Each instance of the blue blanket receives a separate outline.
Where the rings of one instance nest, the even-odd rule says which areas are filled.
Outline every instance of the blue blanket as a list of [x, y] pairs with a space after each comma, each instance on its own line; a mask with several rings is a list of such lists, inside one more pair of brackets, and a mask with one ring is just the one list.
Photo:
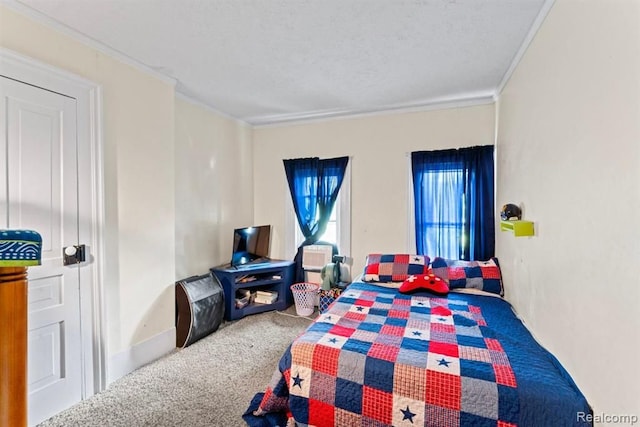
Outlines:
[[536, 342], [505, 300], [491, 296], [451, 293], [445, 298], [419, 293], [409, 295], [370, 283], [355, 282], [285, 351], [271, 383], [260, 400], [256, 415], [276, 414], [292, 419], [300, 426], [348, 426], [352, 425], [399, 426], [567, 426], [588, 425], [584, 420], [591, 410], [586, 400], [557, 359]]

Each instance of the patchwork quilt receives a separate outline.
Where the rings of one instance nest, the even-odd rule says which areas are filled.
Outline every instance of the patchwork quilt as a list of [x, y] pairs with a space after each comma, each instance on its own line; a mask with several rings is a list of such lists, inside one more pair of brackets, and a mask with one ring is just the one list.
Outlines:
[[509, 304], [497, 297], [451, 293], [447, 298], [431, 296], [427, 293], [401, 294], [395, 289], [357, 282], [349, 287], [285, 352], [255, 414], [280, 413], [289, 417], [289, 425], [308, 426], [451, 426], [582, 425], [591, 411], [586, 401], [569, 376], [553, 356], [537, 344], [514, 314]]

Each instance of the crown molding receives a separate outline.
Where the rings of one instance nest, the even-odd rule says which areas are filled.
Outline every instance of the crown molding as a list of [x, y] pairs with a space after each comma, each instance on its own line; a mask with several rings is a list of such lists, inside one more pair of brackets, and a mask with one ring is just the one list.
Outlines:
[[499, 97], [527, 50], [555, 2], [555, 0], [545, 0], [545, 1], [518, 51], [514, 57], [509, 67], [503, 76], [496, 90], [496, 99]]
[[[29, 72], [38, 71], [47, 71], [47, 78], [41, 77], [40, 80], [45, 81], [50, 85], [43, 87], [51, 92], [53, 87], [58, 87], [54, 82], [61, 80], [73, 81], [76, 85], [82, 85], [87, 88], [99, 88], [100, 85], [90, 80], [63, 69], [55, 67], [49, 64], [24, 55], [4, 47], [0, 46], [0, 74], [8, 78], [20, 81], [23, 75], [15, 75], [7, 70], [7, 66], [19, 64], [22, 72], [29, 69]], [[70, 96], [67, 94], [60, 94], [66, 96]]]
[[72, 39], [116, 59], [117, 60], [133, 67], [140, 71], [150, 75], [174, 87], [178, 84], [176, 79], [161, 73], [154, 69], [134, 59], [127, 55], [91, 38], [78, 31], [71, 28], [32, 8], [16, 0], [0, 0], [0, 5], [6, 7], [11, 10], [72, 38]]
[[401, 104], [374, 109], [350, 110], [329, 110], [310, 112], [298, 114], [288, 114], [267, 116], [251, 118], [246, 120], [255, 128], [259, 128], [276, 127], [285, 125], [313, 123], [333, 120], [348, 119], [395, 114], [400, 114], [467, 107], [490, 104], [494, 104], [496, 95], [492, 92], [486, 92], [473, 95], [463, 96], [455, 98], [446, 98], [427, 100], [419, 103]]
[[239, 119], [215, 108], [193, 97], [176, 90], [175, 94], [176, 98], [192, 104], [197, 106], [212, 113], [220, 116], [224, 118], [235, 122], [240, 125], [252, 128], [254, 127], [251, 124], [241, 119]]

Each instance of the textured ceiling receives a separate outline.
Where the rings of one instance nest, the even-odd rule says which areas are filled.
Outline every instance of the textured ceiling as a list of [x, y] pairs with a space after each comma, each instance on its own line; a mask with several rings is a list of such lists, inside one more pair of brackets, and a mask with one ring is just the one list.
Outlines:
[[253, 124], [261, 124], [305, 118], [322, 117], [405, 108], [417, 108], [445, 102], [491, 99], [544, 5], [544, 0], [179, 0], [21, 0], [17, 3], [25, 10], [32, 9], [177, 81], [177, 91], [228, 115]]

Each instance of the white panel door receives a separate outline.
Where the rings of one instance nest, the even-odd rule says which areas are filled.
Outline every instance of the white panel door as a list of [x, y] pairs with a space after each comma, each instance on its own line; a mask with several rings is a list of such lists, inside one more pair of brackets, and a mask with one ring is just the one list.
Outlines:
[[43, 237], [42, 266], [28, 268], [28, 394], [29, 425], [34, 425], [80, 401], [82, 397], [82, 350], [80, 330], [79, 266], [63, 266], [62, 247], [78, 244], [78, 178], [76, 125], [76, 103], [75, 99], [9, 79], [0, 76], [0, 115], [2, 119], [0, 157], [0, 164], [6, 172], [0, 174], [0, 190], [2, 205], [0, 209], [0, 228], [23, 228], [37, 230]]

